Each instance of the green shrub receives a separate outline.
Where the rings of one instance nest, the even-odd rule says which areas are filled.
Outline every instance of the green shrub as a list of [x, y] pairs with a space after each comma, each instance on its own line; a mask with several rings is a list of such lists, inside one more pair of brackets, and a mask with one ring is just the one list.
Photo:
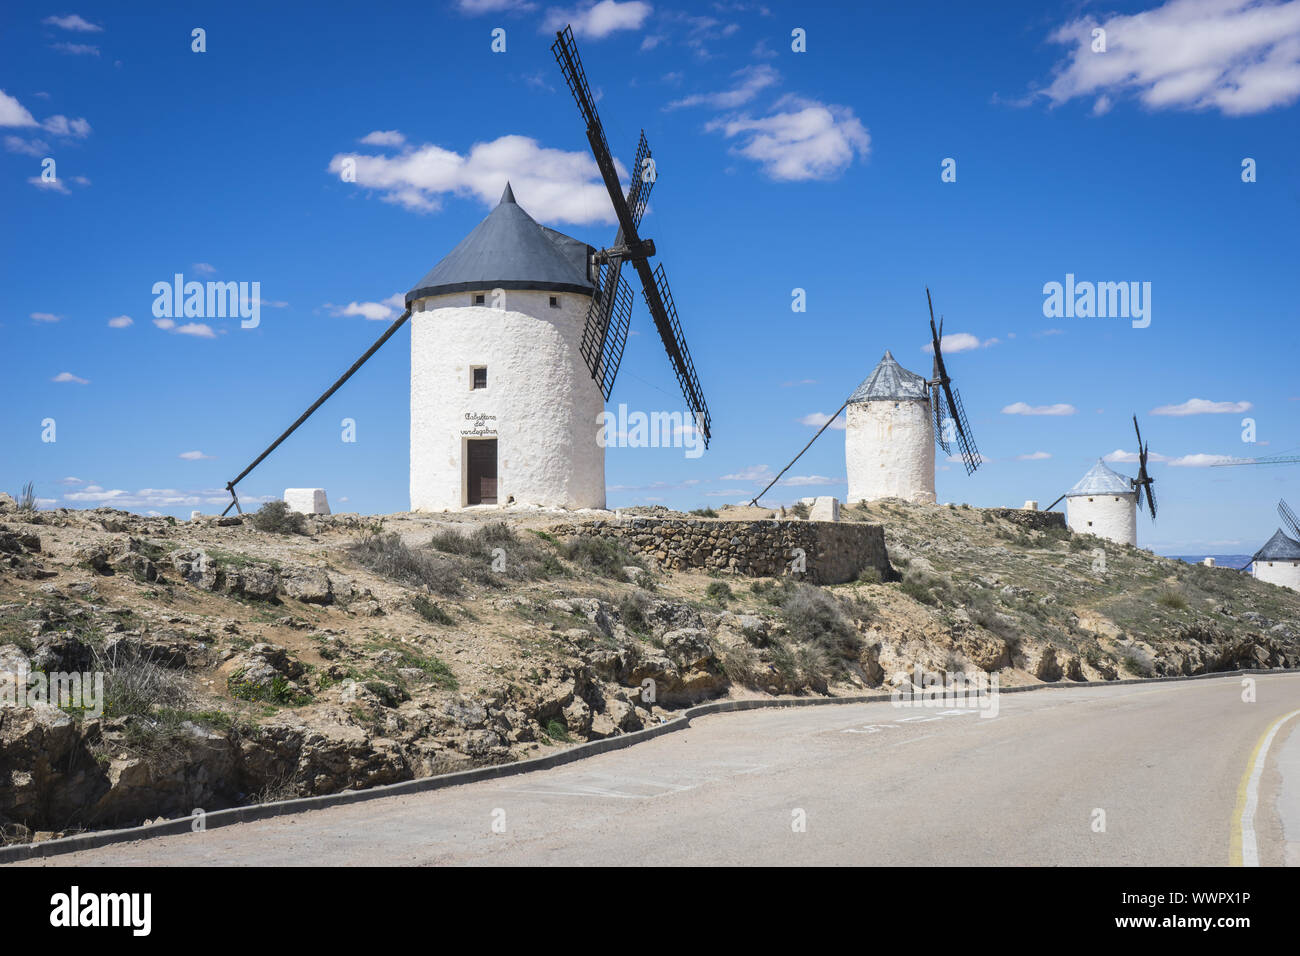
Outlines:
[[689, 514], [693, 516], [705, 518], [717, 518], [718, 514], [714, 509], [710, 507], [690, 510]]
[[423, 595], [417, 595], [412, 602], [413, 609], [423, 618], [432, 623], [443, 625], [449, 625], [454, 623], [454, 618], [439, 605]]
[[858, 583], [875, 584], [879, 584], [883, 580], [879, 569], [874, 566], [867, 566], [862, 569], [857, 578]]
[[465, 574], [459, 562], [427, 550], [413, 550], [404, 543], [398, 534], [390, 532], [369, 533], [348, 549], [352, 557], [371, 571], [406, 584], [423, 587], [434, 593], [449, 596], [461, 593]]
[[32, 512], [36, 510], [36, 497], [34, 487], [34, 483], [29, 481], [22, 488], [16, 499], [19, 512]]
[[618, 606], [619, 617], [625, 628], [631, 633], [640, 634], [647, 632], [650, 628], [646, 613], [648, 599], [641, 591], [626, 593], [621, 597]]
[[582, 568], [605, 577], [621, 580], [626, 578], [625, 566], [643, 567], [642, 563], [629, 552], [622, 543], [614, 539], [583, 536], [576, 536], [564, 545], [564, 556]]
[[861, 643], [861, 639], [835, 599], [817, 587], [800, 583], [791, 592], [782, 605], [782, 614], [790, 634], [796, 641], [812, 644], [834, 658], [855, 655]]
[[734, 595], [728, 583], [724, 581], [711, 581], [707, 587], [705, 592], [708, 599], [720, 604], [725, 604], [734, 599]]
[[264, 503], [251, 519], [252, 525], [258, 530], [269, 533], [288, 534], [306, 534], [305, 516], [300, 513], [290, 511], [286, 503], [280, 499]]
[[1179, 611], [1187, 609], [1188, 603], [1186, 599], [1182, 594], [1172, 591], [1165, 591], [1157, 596], [1156, 601], [1157, 604], [1167, 609]]

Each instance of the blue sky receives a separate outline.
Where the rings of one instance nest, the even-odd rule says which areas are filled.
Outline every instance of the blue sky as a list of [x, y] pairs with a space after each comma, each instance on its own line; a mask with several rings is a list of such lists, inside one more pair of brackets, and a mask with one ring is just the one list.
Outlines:
[[[1278, 496], [1300, 506], [1300, 466], [1204, 468], [1215, 457], [1283, 454], [1300, 446], [1295, 230], [1300, 218], [1300, 0], [1092, 4], [910, 4], [833, 9], [804, 4], [472, 3], [136, 5], [7, 3], [0, 17], [0, 259], [1, 488], [14, 494], [29, 479], [47, 506], [111, 506], [181, 515], [224, 508], [224, 486], [382, 332], [396, 312], [391, 305], [492, 208], [507, 177], [534, 218], [600, 246], [615, 232], [576, 110], [549, 51], [555, 23], [572, 22], [613, 150], [628, 164], [644, 126], [660, 173], [643, 231], [657, 242], [713, 417], [714, 443], [701, 459], [677, 449], [610, 449], [606, 460], [610, 503], [696, 507], [749, 498], [811, 437], [817, 417], [835, 410], [889, 347], [905, 366], [928, 375], [925, 285], [947, 318], [948, 361], [987, 461], [973, 477], [941, 461], [939, 499], [989, 506], [1052, 501], [1102, 455], [1135, 450], [1130, 415], [1138, 413], [1156, 461], [1159, 522], [1141, 518], [1139, 543], [1167, 553], [1254, 551], [1275, 529]], [[408, 507], [409, 333], [405, 329], [240, 487], [246, 497], [277, 496], [285, 486], [324, 485], [335, 509], [390, 513]], [[184, 278], [261, 283], [260, 324], [244, 329], [237, 318], [155, 322], [153, 283]], [[1151, 325], [1138, 329], [1126, 318], [1045, 318], [1043, 286], [1070, 274], [1087, 281], [1151, 283]], [[681, 410], [676, 383], [639, 296], [626, 356], [610, 407]], [[829, 429], [765, 501], [845, 492], [843, 431]], [[356, 158], [357, 182], [341, 181], [340, 163]], [[357, 442], [340, 441], [342, 419], [355, 419]], [[806, 290], [807, 312], [791, 311], [793, 289]], [[1257, 444], [1242, 442], [1244, 418], [1254, 419]], [[944, 159], [956, 160], [956, 182], [940, 180]], [[1242, 182], [1243, 159], [1255, 160], [1256, 182]], [[44, 159], [55, 160], [56, 182], [41, 181]], [[205, 52], [192, 51], [192, 29], [205, 30]], [[794, 29], [805, 30], [806, 52], [792, 50]], [[491, 50], [496, 28], [505, 30], [505, 52]]]

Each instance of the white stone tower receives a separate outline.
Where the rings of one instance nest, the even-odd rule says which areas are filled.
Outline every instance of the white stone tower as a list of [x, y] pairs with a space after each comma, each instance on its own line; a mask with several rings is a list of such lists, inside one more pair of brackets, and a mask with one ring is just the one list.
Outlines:
[[901, 367], [888, 350], [880, 363], [851, 396], [847, 408], [845, 445], [849, 503], [895, 497], [916, 503], [935, 503], [935, 436], [929, 394], [924, 377]]
[[1137, 493], [1130, 479], [1115, 472], [1100, 459], [1066, 494], [1068, 527], [1074, 532], [1095, 535], [1121, 544], [1137, 546]]
[[456, 509], [477, 505], [605, 508], [604, 448], [598, 443], [604, 400], [578, 349], [593, 292], [591, 246], [540, 225], [518, 205], [508, 184], [498, 206], [405, 296], [412, 311], [410, 493], [412, 511]]
[[1259, 580], [1269, 582], [1300, 591], [1300, 543], [1286, 535], [1279, 528], [1269, 540], [1253, 557], [1253, 575]]

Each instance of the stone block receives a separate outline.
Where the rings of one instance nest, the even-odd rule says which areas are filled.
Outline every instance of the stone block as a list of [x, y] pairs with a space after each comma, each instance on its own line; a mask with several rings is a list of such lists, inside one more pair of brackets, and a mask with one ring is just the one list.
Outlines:
[[325, 490], [317, 488], [289, 488], [284, 491], [283, 499], [290, 511], [306, 514], [330, 514]]

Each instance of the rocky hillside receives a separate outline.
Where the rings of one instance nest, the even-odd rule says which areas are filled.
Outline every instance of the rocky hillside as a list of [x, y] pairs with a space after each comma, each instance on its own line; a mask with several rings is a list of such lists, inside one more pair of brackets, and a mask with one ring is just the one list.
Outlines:
[[786, 579], [661, 572], [608, 539], [555, 537], [547, 529], [575, 516], [531, 512], [436, 516], [293, 516], [269, 506], [256, 516], [178, 521], [112, 511], [21, 511], [0, 495], [0, 680], [22, 670], [104, 674], [103, 714], [44, 705], [0, 707], [0, 834], [22, 840], [291, 796], [331, 793], [530, 756], [580, 741], [635, 731], [703, 698], [776, 694], [851, 694], [886, 685], [917, 663], [931, 670], [996, 672], [1005, 684], [1300, 665], [1300, 596], [1226, 569], [1196, 567], [1066, 532], [1025, 530], [1010, 513], [889, 502], [844, 509], [843, 519], [883, 524], [895, 574], [825, 588]]

